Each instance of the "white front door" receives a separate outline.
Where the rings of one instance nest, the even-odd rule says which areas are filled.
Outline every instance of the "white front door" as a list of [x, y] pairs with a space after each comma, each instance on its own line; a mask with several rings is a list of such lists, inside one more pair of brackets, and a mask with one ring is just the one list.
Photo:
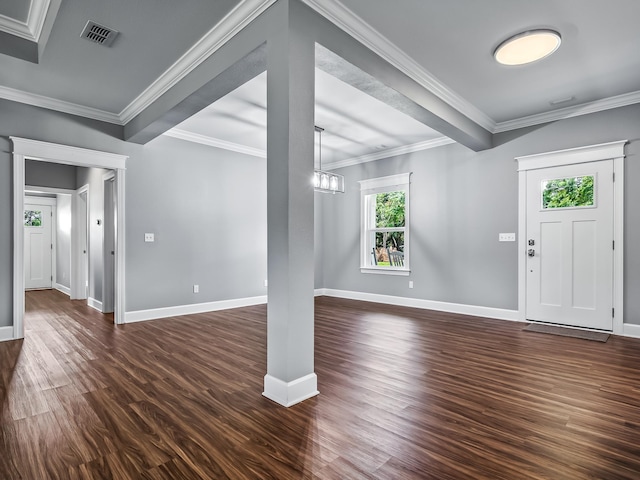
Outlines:
[[25, 289], [33, 289], [52, 288], [52, 206], [25, 203], [24, 210], [25, 221], [24, 225], [24, 251]]
[[527, 222], [526, 319], [573, 326], [605, 330], [613, 330], [613, 216], [614, 210], [613, 159], [594, 162], [538, 169], [527, 171]]

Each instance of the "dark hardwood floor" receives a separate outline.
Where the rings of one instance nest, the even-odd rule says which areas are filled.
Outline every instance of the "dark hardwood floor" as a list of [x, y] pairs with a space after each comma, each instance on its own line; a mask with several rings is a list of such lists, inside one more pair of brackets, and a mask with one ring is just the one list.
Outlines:
[[0, 343], [0, 478], [34, 480], [56, 479], [493, 479], [640, 479], [640, 340], [613, 337], [606, 343], [525, 332], [522, 324], [322, 297], [316, 300], [316, 367], [321, 395], [286, 410], [261, 396], [263, 377], [266, 372], [266, 306], [260, 306], [118, 326], [91, 309], [55, 291], [28, 292], [25, 340]]

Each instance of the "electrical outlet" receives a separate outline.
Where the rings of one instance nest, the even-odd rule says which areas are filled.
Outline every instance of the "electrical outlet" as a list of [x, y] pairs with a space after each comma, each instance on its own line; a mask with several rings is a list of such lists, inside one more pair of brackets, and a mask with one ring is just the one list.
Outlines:
[[144, 241], [147, 242], [153, 242], [155, 241], [154, 237], [154, 233], [145, 233], [144, 236]]
[[411, 290], [414, 286], [413, 281], [409, 281], [409, 287]]
[[515, 242], [516, 240], [516, 234], [514, 233], [499, 233], [499, 242]]
[[199, 293], [199, 285], [193, 285], [193, 293]]

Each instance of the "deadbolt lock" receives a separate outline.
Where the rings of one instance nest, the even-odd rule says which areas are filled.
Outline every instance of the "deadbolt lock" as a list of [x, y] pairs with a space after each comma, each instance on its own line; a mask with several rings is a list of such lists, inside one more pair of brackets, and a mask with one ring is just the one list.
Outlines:
[[535, 243], [534, 239], [529, 239], [528, 241], [528, 245], [530, 246], [534, 246], [535, 244]]

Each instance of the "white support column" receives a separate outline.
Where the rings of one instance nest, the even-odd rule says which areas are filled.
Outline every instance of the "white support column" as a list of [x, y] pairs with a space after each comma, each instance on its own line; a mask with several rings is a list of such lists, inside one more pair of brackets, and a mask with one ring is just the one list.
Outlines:
[[267, 133], [268, 142], [267, 151], [268, 278], [267, 371], [265, 378], [263, 395], [280, 404], [288, 407], [318, 394], [314, 363], [314, 195], [312, 182], [314, 147], [314, 44], [293, 18], [295, 3], [285, 0], [278, 5], [283, 11], [283, 25], [268, 42]]

